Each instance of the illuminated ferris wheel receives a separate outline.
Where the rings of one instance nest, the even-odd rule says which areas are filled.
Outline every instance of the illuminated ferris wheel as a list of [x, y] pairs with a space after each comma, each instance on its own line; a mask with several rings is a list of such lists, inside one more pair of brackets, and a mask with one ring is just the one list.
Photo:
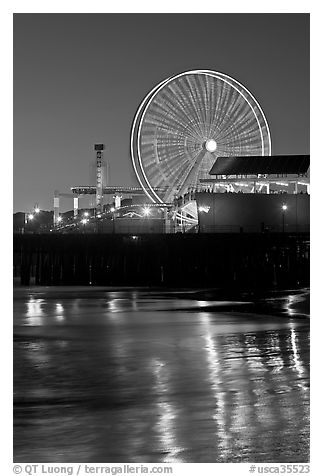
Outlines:
[[176, 75], [161, 82], [151, 90], [141, 103], [135, 116], [131, 132], [131, 154], [134, 168], [139, 182], [150, 199], [155, 203], [164, 203], [171, 202], [175, 196], [183, 195], [190, 189], [197, 189], [201, 180], [210, 178], [209, 172], [218, 156], [271, 156], [271, 143], [269, 127], [263, 111], [254, 96], [241, 84], [234, 79], [222, 73], [208, 70], [193, 70]]

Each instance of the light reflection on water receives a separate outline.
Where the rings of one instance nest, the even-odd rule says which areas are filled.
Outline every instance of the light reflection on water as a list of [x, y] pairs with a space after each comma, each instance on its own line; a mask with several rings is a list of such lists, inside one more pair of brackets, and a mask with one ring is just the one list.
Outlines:
[[56, 305], [55, 314], [55, 318], [56, 316], [57, 321], [63, 321], [64, 319], [64, 308], [62, 304], [63, 303], [57, 302]]
[[60, 297], [43, 292], [41, 296], [29, 295], [15, 303], [15, 351], [14, 358], [15, 422], [14, 461], [109, 462], [125, 461], [142, 462], [260, 462], [307, 461], [309, 456], [309, 388], [309, 340], [308, 325], [305, 320], [243, 314], [204, 311], [208, 301], [194, 301], [194, 305], [203, 304], [199, 312], [186, 311], [187, 300], [155, 298], [136, 292], [116, 292], [85, 297], [65, 294]]
[[216, 424], [214, 430], [214, 434], [218, 439], [223, 457], [226, 458], [227, 453], [229, 450], [229, 431], [226, 427], [226, 421], [225, 417], [226, 413], [224, 395], [222, 390], [223, 382], [221, 378], [221, 373], [220, 364], [215, 344], [216, 341], [212, 339], [212, 329], [210, 321], [210, 317], [208, 313], [201, 315], [203, 325], [205, 329], [203, 333], [205, 342], [206, 359], [208, 368], [209, 380], [211, 386], [213, 398], [215, 402], [212, 419]]
[[29, 325], [41, 325], [42, 321], [42, 319], [41, 319], [44, 314], [42, 307], [44, 303], [44, 299], [36, 299], [32, 297], [31, 297], [27, 303], [26, 317], [27, 317], [29, 321]]
[[179, 446], [176, 433], [176, 421], [178, 418], [178, 413], [175, 408], [170, 397], [169, 379], [167, 365], [163, 362], [155, 358], [152, 362], [152, 369], [155, 379], [155, 391], [157, 395], [156, 408], [157, 421], [155, 427], [159, 439], [161, 452], [166, 454], [164, 461], [175, 463], [183, 462], [178, 454], [184, 449]]

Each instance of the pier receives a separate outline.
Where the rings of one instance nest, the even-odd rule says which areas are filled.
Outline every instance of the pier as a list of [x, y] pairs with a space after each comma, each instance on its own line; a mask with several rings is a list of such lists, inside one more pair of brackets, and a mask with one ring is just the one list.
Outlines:
[[309, 233], [291, 234], [287, 233], [195, 234], [179, 234], [163, 234], [122, 235], [104, 234], [54, 234], [14, 235], [14, 253], [13, 268], [14, 280], [17, 285], [95, 285], [189, 287], [193, 286], [252, 288], [283, 288], [305, 286], [309, 285]]

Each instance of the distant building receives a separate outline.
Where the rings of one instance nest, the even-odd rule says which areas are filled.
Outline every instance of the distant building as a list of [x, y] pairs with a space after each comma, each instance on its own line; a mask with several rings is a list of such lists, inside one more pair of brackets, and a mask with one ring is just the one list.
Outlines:
[[287, 232], [292, 233], [309, 232], [310, 226], [309, 164], [310, 160], [308, 155], [296, 156], [231, 157], [218, 158], [209, 173], [214, 179], [207, 181], [214, 193], [202, 192], [194, 194], [197, 203], [199, 230], [201, 232], [219, 233], [250, 232]]

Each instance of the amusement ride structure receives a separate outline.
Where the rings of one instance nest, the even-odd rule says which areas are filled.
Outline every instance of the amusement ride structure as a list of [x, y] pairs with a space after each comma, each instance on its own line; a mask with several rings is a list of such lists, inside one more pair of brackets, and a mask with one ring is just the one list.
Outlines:
[[[140, 185], [152, 202], [163, 204], [173, 202], [174, 198], [185, 195], [189, 190], [200, 190], [202, 179], [204, 183], [210, 178], [209, 171], [219, 156], [271, 156], [271, 141], [268, 123], [259, 104], [252, 94], [239, 82], [225, 74], [209, 70], [194, 70], [175, 75], [162, 81], [147, 94], [136, 112], [131, 131], [131, 153], [133, 165]], [[196, 203], [188, 203], [186, 207], [185, 219], [197, 217]], [[163, 193], [155, 192], [155, 186], [164, 189]]]
[[[78, 217], [78, 198], [85, 195], [96, 195], [96, 202], [94, 218], [101, 218], [106, 212], [103, 202], [104, 195], [113, 195], [114, 205], [110, 210], [113, 214], [113, 221], [117, 210], [120, 218], [125, 214], [145, 217], [152, 210], [160, 210], [165, 220], [171, 218], [175, 223], [197, 225], [199, 211], [197, 206], [196, 193], [205, 191], [212, 192], [234, 192], [255, 193], [265, 187], [266, 193], [270, 192], [269, 183], [280, 184], [281, 177], [276, 172], [277, 166], [268, 168], [271, 151], [271, 137], [267, 120], [257, 100], [240, 82], [225, 74], [210, 70], [193, 70], [174, 75], [160, 82], [146, 95], [136, 111], [131, 129], [130, 140], [131, 160], [140, 186], [130, 187], [108, 185], [104, 178], [103, 167], [105, 163], [103, 159], [104, 144], [95, 144], [96, 162], [96, 185], [72, 187], [71, 192], [74, 199], [74, 220]], [[231, 161], [254, 158], [253, 164], [263, 164], [265, 159], [266, 173], [264, 174], [253, 165], [252, 170], [244, 167], [244, 173], [236, 173], [235, 169], [226, 168], [222, 173], [216, 172], [214, 168], [218, 161]], [[123, 195], [130, 197], [145, 195], [148, 199], [139, 205], [133, 202], [132, 206], [124, 205], [121, 200]], [[59, 209], [59, 195], [67, 196], [56, 191], [54, 201], [54, 226], [60, 223]], [[309, 180], [302, 174], [303, 185], [309, 187]], [[299, 175], [294, 180], [296, 189]], [[285, 182], [289, 180], [284, 172]], [[138, 212], [140, 207], [143, 211], [142, 215]], [[307, 170], [304, 164], [302, 171]]]

